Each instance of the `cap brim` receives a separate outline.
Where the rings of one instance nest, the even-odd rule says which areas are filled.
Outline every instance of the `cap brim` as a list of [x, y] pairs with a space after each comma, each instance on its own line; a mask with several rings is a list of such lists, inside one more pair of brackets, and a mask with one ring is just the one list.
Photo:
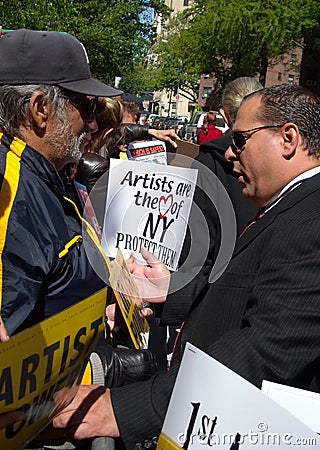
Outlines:
[[83, 79], [81, 80], [57, 83], [57, 85], [65, 89], [75, 92], [87, 95], [99, 97], [109, 97], [122, 95], [123, 91], [116, 89], [101, 82], [93, 78], [89, 78], [87, 79]]

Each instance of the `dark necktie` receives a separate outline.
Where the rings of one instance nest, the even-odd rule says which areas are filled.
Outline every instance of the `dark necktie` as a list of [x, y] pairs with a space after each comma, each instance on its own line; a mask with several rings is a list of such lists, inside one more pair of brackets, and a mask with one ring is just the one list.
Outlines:
[[266, 212], [265, 211], [265, 207], [262, 211], [261, 209], [258, 214], [254, 217], [252, 221], [249, 222], [240, 234], [239, 237], [242, 237], [251, 226], [253, 225], [260, 219], [264, 216]]
[[277, 197], [272, 201], [262, 208], [260, 210], [256, 216], [249, 222], [240, 234], [239, 237], [243, 236], [249, 228], [265, 215], [268, 210], [272, 207], [274, 206], [283, 198], [295, 188], [308, 178], [304, 179], [302, 179], [297, 181], [290, 186], [285, 190]]

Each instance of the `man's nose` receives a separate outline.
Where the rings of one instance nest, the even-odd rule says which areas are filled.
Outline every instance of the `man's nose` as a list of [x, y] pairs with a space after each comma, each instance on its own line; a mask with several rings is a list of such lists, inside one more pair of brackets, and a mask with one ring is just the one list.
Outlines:
[[235, 162], [233, 161], [237, 160], [237, 153], [235, 152], [233, 144], [231, 144], [227, 149], [225, 153], [225, 158], [230, 162]]

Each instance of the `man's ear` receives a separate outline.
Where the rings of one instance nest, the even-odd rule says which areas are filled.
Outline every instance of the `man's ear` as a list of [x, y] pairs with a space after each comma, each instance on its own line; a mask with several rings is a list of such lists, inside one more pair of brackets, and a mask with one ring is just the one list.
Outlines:
[[33, 122], [37, 128], [37, 129], [42, 130], [46, 129], [49, 114], [48, 105], [47, 99], [45, 98], [45, 94], [40, 91], [35, 91], [32, 95], [30, 99], [30, 110]]
[[299, 130], [297, 126], [293, 123], [289, 122], [282, 127], [281, 131], [282, 141], [283, 139], [282, 152], [283, 156], [287, 159], [290, 159], [295, 154], [299, 141]]

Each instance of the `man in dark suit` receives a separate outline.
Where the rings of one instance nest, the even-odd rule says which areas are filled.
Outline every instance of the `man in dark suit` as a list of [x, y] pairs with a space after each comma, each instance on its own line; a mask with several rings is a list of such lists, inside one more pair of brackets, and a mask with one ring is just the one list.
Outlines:
[[[320, 240], [320, 104], [316, 96], [299, 86], [282, 85], [264, 89], [246, 97], [239, 110], [233, 129], [233, 146], [226, 153], [228, 160], [232, 161], [246, 198], [250, 198], [261, 211], [255, 220], [239, 238], [232, 258], [224, 273], [211, 286], [204, 300], [193, 309], [183, 331], [183, 340], [191, 342], [259, 388], [263, 379], [320, 392]], [[174, 366], [169, 372], [159, 373], [148, 381], [110, 390], [92, 386], [80, 388], [77, 398], [53, 423], [58, 427], [66, 427], [66, 431], [81, 439], [89, 436], [102, 435], [120, 436], [128, 449], [132, 449], [135, 443], [156, 435], [161, 429], [178, 366]]]
[[[237, 178], [233, 173], [233, 164], [224, 157], [226, 151], [232, 142], [231, 130], [242, 99], [247, 95], [264, 87], [257, 80], [251, 77], [240, 77], [228, 83], [223, 90], [222, 101], [222, 107], [219, 111], [230, 128], [222, 138], [203, 143], [199, 148], [199, 153], [193, 162], [191, 167], [198, 170], [197, 182], [191, 211], [188, 223], [188, 230], [183, 246], [179, 263], [179, 269], [171, 275], [170, 287], [166, 302], [157, 306], [156, 314], [159, 318], [161, 324], [166, 324], [178, 327], [186, 320], [194, 303], [200, 303], [206, 294], [211, 282], [218, 274], [220, 266], [225, 264], [231, 256], [234, 247], [235, 239], [257, 212], [257, 208], [249, 201], [243, 197], [242, 190]], [[225, 252], [219, 252], [222, 246]]]

